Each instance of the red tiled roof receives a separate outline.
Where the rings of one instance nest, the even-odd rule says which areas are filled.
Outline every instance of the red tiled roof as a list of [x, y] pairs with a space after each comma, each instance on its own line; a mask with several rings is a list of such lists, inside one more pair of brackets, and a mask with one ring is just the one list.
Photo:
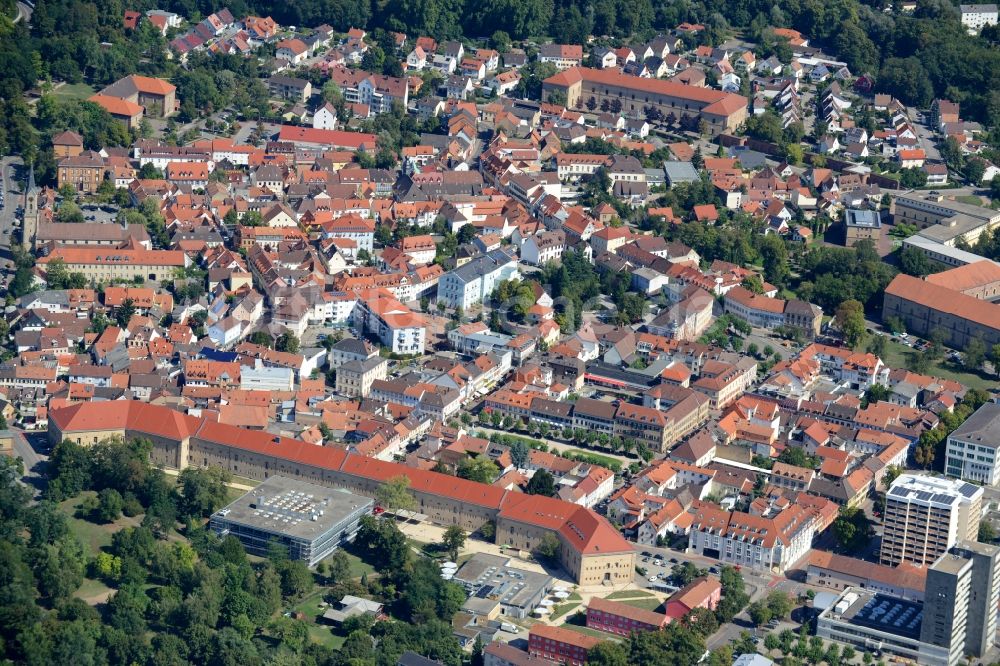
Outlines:
[[340, 448], [317, 446], [306, 442], [192, 417], [163, 406], [131, 401], [83, 403], [51, 411], [50, 420], [63, 433], [124, 429], [177, 441], [189, 437], [276, 457], [288, 461], [380, 481], [399, 476], [409, 477], [412, 490], [432, 495], [438, 495], [478, 506], [499, 510], [500, 516], [557, 531], [570, 546], [584, 554], [632, 552], [632, 547], [607, 521], [588, 508], [553, 498], [506, 492], [502, 489], [443, 474], [415, 469], [397, 463], [385, 462], [348, 453]]

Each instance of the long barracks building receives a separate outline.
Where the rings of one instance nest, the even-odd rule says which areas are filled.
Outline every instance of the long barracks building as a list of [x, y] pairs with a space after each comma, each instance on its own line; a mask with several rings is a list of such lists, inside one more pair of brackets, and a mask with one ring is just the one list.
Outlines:
[[543, 95], [547, 100], [553, 92], [563, 92], [568, 108], [588, 108], [587, 103], [593, 98], [594, 108], [599, 108], [602, 102], [617, 100], [621, 103], [622, 113], [628, 116], [645, 118], [647, 107], [657, 108], [665, 117], [672, 114], [679, 119], [685, 116], [695, 117], [706, 122], [710, 134], [715, 135], [736, 130], [747, 119], [748, 99], [739, 95], [671, 81], [632, 76], [608, 69], [597, 69], [574, 67], [555, 74], [543, 81]]
[[152, 463], [181, 470], [189, 465], [222, 467], [238, 475], [262, 481], [274, 474], [343, 489], [372, 498], [380, 484], [394, 477], [407, 476], [420, 512], [439, 525], [460, 525], [464, 530], [473, 531], [489, 521], [496, 521], [496, 542], [532, 551], [547, 534], [554, 534], [560, 542], [561, 564], [582, 585], [629, 583], [633, 578], [635, 550], [605, 519], [586, 507], [552, 498], [519, 493], [450, 476], [353, 454], [339, 448], [318, 446], [260, 431], [253, 431], [198, 418], [164, 407], [136, 401], [85, 402], [51, 411], [49, 422], [49, 441], [54, 444], [67, 439], [87, 446], [108, 438], [144, 438], [153, 442]]

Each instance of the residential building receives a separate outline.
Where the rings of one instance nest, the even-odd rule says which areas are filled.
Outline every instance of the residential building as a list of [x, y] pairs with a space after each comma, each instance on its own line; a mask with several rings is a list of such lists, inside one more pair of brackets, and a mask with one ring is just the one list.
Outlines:
[[373, 336], [393, 353], [405, 355], [424, 354], [426, 339], [426, 325], [423, 317], [413, 312], [384, 289], [362, 290], [359, 295], [355, 309], [351, 316], [355, 324], [362, 333]]
[[998, 21], [998, 6], [995, 4], [973, 4], [969, 5], [963, 4], [960, 7], [962, 25], [965, 26], [969, 34], [976, 34], [987, 26], [997, 25]]
[[887, 492], [883, 534], [880, 552], [880, 563], [894, 565], [903, 562], [930, 565], [960, 540], [976, 540], [982, 514], [984, 490], [980, 487], [960, 480], [903, 473], [893, 483]]
[[352, 104], [363, 104], [369, 106], [371, 113], [378, 114], [390, 111], [394, 103], [400, 104], [405, 110], [409, 100], [409, 85], [406, 79], [369, 73], [362, 70], [355, 70], [343, 67], [334, 67], [329, 72], [331, 79], [340, 87], [346, 101]]
[[520, 277], [514, 253], [507, 249], [498, 249], [475, 257], [467, 263], [447, 273], [440, 278], [437, 297], [439, 302], [443, 302], [450, 308], [462, 307], [466, 311], [474, 305], [481, 302], [490, 296], [499, 282]]
[[604, 101], [620, 103], [624, 114], [636, 117], [644, 116], [646, 107], [653, 107], [666, 116], [670, 115], [697, 123], [704, 119], [710, 135], [736, 130], [746, 119], [748, 100], [742, 96], [670, 81], [625, 75], [614, 70], [571, 67], [543, 81], [543, 94], [546, 98], [553, 93], [560, 93], [565, 96], [567, 108], [589, 108], [591, 101], [599, 107]]
[[812, 511], [796, 504], [788, 507], [770, 518], [741, 512], [727, 512], [709, 503], [697, 502], [692, 506], [694, 519], [689, 532], [689, 547], [691, 552], [724, 562], [760, 570], [769, 570], [780, 573], [790, 568], [808, 554], [816, 531], [817, 517]]
[[558, 69], [563, 70], [573, 67], [577, 67], [582, 64], [583, 56], [583, 47], [580, 45], [546, 44], [539, 47], [538, 58], [539, 62], [554, 64]]
[[[274, 97], [301, 103], [306, 102], [312, 95], [312, 84], [307, 80], [281, 75], [276, 75], [271, 77], [267, 81], [267, 87], [272, 97]], [[331, 127], [325, 129], [334, 129]]]
[[377, 356], [361, 360], [354, 360], [344, 363], [337, 368], [335, 387], [338, 393], [352, 397], [367, 397], [371, 390], [372, 384], [375, 380], [386, 379], [388, 367], [388, 360]]
[[948, 436], [944, 469], [947, 475], [991, 486], [1000, 483], [1000, 466], [997, 459], [997, 448], [1000, 444], [1000, 404], [988, 401]]

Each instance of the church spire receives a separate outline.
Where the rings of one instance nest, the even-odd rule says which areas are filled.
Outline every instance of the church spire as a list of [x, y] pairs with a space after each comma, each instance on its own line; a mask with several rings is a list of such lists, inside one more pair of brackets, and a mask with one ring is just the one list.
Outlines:
[[30, 166], [28, 183], [27, 184], [27, 192], [31, 192], [38, 189], [36, 185], [33, 161]]

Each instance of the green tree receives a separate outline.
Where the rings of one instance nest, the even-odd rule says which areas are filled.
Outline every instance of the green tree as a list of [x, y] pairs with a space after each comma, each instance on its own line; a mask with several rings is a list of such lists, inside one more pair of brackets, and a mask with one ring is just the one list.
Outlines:
[[628, 653], [624, 645], [610, 641], [602, 641], [587, 651], [587, 664], [594, 666], [629, 666]]
[[114, 309], [114, 318], [120, 328], [126, 328], [136, 311], [133, 300], [130, 298], [125, 298], [122, 303]]
[[286, 352], [294, 354], [298, 354], [300, 347], [300, 341], [294, 333], [286, 330], [279, 336], [275, 342], [275, 348], [277, 351]]
[[96, 516], [99, 521], [107, 523], [112, 522], [121, 517], [123, 502], [122, 495], [116, 490], [107, 488], [100, 491], [98, 495], [98, 504]]
[[417, 502], [410, 490], [410, 480], [408, 476], [401, 475], [389, 479], [378, 487], [375, 494], [375, 499], [377, 504], [390, 512], [405, 511], [413, 511], [417, 506]]
[[554, 478], [547, 470], [539, 469], [534, 474], [529, 481], [525, 489], [525, 493], [533, 495], [541, 495], [549, 497], [554, 497], [556, 492]]
[[978, 335], [969, 340], [962, 353], [962, 364], [967, 370], [974, 371], [978, 371], [984, 363], [986, 358], [986, 347], [984, 341]]
[[857, 507], [841, 507], [839, 514], [832, 526], [834, 535], [841, 548], [849, 552], [857, 552], [863, 549], [869, 541], [871, 533], [870, 522], [864, 511]]
[[864, 306], [856, 300], [851, 299], [844, 302], [837, 308], [835, 319], [836, 324], [843, 334], [848, 345], [853, 348], [858, 346], [864, 338], [866, 329], [864, 311]]
[[467, 479], [485, 484], [490, 484], [496, 479], [499, 469], [492, 459], [486, 456], [477, 455], [475, 456], [468, 456], [460, 462], [456, 471], [456, 475], [461, 478]]
[[540, 558], [552, 561], [557, 561], [559, 557], [561, 549], [561, 545], [557, 537], [550, 532], [546, 532], [542, 539], [535, 548], [534, 553]]
[[182, 516], [198, 519], [207, 517], [226, 504], [227, 496], [226, 484], [230, 482], [232, 475], [228, 470], [218, 467], [197, 468], [193, 467], [186, 467], [179, 476], [180, 494], [179, 510]]
[[457, 560], [459, 551], [466, 541], [466, 535], [464, 531], [456, 525], [452, 525], [447, 528], [443, 536], [442, 543], [453, 561]]

